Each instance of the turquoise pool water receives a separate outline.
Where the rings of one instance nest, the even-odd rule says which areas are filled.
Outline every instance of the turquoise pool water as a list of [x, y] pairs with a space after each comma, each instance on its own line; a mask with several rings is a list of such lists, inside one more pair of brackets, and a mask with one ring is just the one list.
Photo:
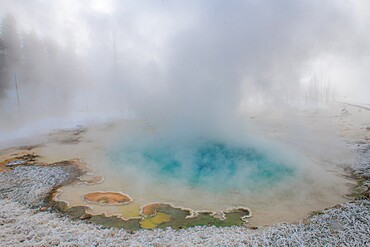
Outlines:
[[182, 142], [163, 142], [159, 139], [158, 142], [152, 142], [137, 144], [126, 144], [108, 155], [114, 161], [115, 169], [130, 173], [130, 176], [141, 175], [158, 181], [164, 183], [180, 183], [190, 186], [214, 191], [237, 190], [252, 190], [268, 188], [277, 184], [286, 178], [294, 176], [295, 172], [295, 168], [291, 164], [287, 164], [265, 152], [252, 148], [233, 145], [217, 141], [201, 140]]

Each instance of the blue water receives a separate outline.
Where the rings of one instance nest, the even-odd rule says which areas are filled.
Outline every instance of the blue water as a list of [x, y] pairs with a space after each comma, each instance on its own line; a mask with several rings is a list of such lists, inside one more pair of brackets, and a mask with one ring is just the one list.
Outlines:
[[124, 145], [110, 154], [110, 158], [114, 161], [117, 169], [122, 171], [133, 170], [145, 176], [150, 177], [160, 182], [180, 182], [188, 186], [199, 187], [209, 190], [219, 191], [232, 190], [254, 190], [264, 188], [269, 188], [277, 184], [287, 178], [294, 176], [295, 172], [294, 166], [284, 163], [277, 158], [271, 157], [271, 155], [253, 148], [241, 147], [220, 142], [214, 141], [199, 140], [191, 142], [181, 143], [176, 142], [170, 143], [162, 143], [159, 139], [157, 143], [149, 143], [138, 145]]

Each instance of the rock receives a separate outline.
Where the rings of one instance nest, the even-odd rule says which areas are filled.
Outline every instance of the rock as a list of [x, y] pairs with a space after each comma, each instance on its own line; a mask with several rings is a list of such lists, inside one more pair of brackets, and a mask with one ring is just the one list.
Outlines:
[[4, 165], [7, 167], [13, 167], [18, 165], [22, 165], [26, 163], [26, 161], [24, 160], [15, 160], [11, 161]]
[[78, 218], [82, 220], [90, 219], [92, 216], [92, 215], [85, 213]]

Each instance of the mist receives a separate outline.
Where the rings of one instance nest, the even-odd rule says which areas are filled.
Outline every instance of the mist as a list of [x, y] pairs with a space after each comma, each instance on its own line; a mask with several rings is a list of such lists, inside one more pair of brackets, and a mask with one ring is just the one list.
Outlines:
[[[239, 128], [245, 119], [244, 113], [256, 109], [264, 111], [279, 108], [298, 108], [305, 105], [323, 105], [328, 101], [348, 99], [367, 103], [370, 98], [369, 70], [370, 20], [367, 14], [370, 10], [370, 4], [366, 1], [235, 1], [226, 3], [221, 1], [66, 1], [17, 1], [3, 0], [0, 4], [2, 53], [1, 62], [0, 105], [2, 126], [24, 126], [32, 121], [54, 117], [67, 118], [82, 113], [102, 119], [119, 116], [144, 119], [156, 127], [172, 128], [194, 133], [219, 132], [226, 128]], [[327, 89], [326, 99], [315, 92], [318, 83]]]

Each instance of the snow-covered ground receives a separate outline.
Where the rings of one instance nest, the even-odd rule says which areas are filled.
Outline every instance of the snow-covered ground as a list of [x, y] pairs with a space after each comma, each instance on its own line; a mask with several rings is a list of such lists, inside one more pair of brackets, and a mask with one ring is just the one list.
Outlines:
[[344, 98], [339, 98], [335, 100], [339, 103], [342, 103], [354, 106], [356, 106], [368, 109], [370, 110], [370, 104], [369, 99], [362, 99]]
[[282, 224], [258, 230], [252, 230], [241, 227], [229, 227], [225, 228], [209, 227], [196, 227], [178, 231], [170, 229], [162, 230], [143, 230], [131, 233], [121, 229], [104, 229], [96, 225], [87, 224], [80, 221], [73, 221], [56, 213], [40, 212], [35, 209], [31, 209], [19, 203], [5, 199], [0, 199], [0, 246], [53, 246], [57, 245], [66, 246], [285, 246], [365, 246], [369, 245], [370, 219], [370, 201], [362, 200], [351, 203], [347, 203], [339, 207], [324, 211], [322, 215], [313, 216], [307, 224]]

